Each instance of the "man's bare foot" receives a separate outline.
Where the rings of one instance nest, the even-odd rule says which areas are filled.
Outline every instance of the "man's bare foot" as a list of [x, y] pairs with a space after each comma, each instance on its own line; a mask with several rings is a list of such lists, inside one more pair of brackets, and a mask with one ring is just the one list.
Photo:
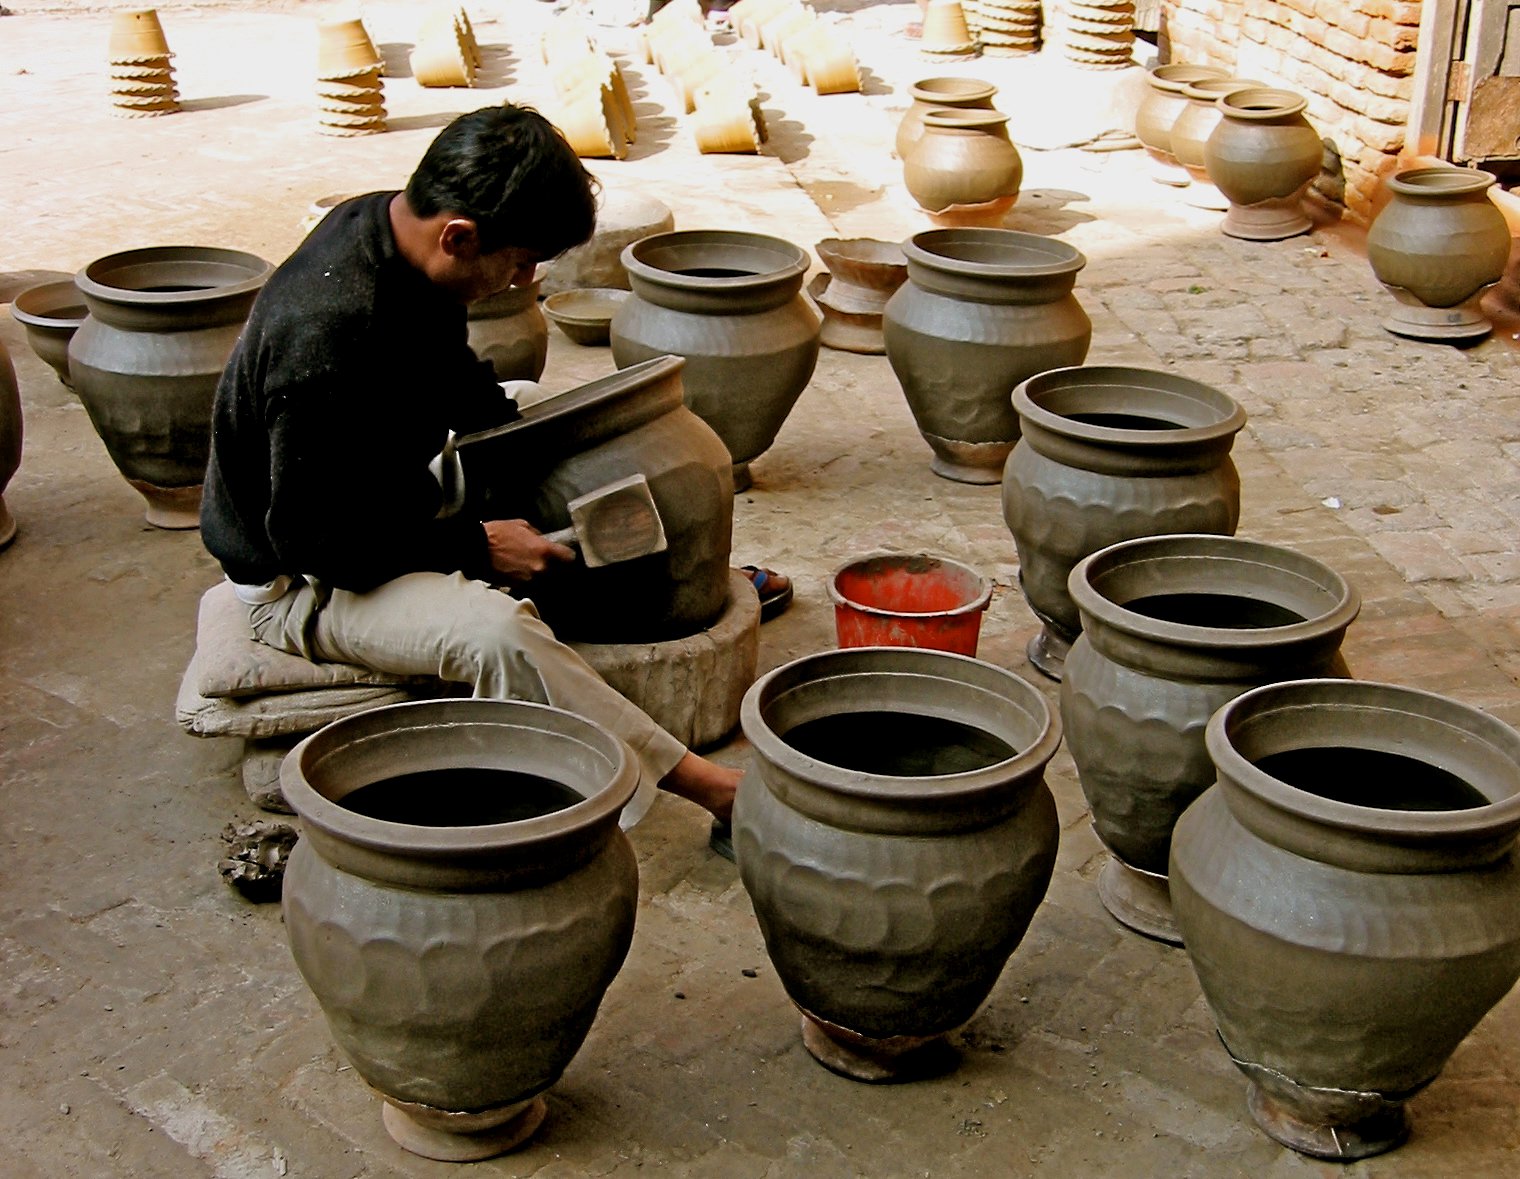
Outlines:
[[735, 793], [742, 774], [741, 770], [724, 767], [688, 751], [681, 760], [659, 784], [660, 788], [701, 806], [723, 823], [730, 822]]

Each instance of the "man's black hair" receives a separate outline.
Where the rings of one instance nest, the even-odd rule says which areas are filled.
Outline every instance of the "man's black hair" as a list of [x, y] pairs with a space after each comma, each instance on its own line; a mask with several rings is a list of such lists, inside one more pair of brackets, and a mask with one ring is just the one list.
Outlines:
[[429, 147], [404, 190], [410, 209], [422, 219], [444, 212], [475, 221], [482, 251], [493, 252], [509, 246], [529, 250], [546, 260], [588, 240], [594, 231], [597, 183], [559, 132], [539, 113], [528, 107], [505, 104], [461, 115], [442, 130]]

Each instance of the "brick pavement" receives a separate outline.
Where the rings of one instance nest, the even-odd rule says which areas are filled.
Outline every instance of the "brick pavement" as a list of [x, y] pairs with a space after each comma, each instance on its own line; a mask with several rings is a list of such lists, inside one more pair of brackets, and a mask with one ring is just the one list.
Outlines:
[[[242, 905], [212, 872], [221, 824], [248, 813], [229, 745], [186, 738], [172, 723], [172, 694], [193, 641], [194, 601], [217, 574], [194, 535], [151, 531], [77, 405], [0, 314], [0, 333], [16, 361], [27, 415], [27, 454], [6, 495], [23, 533], [0, 559], [1, 964], [9, 984], [0, 1025], [0, 1170], [12, 1176], [440, 1176], [447, 1168], [403, 1155], [383, 1135], [375, 1101], [341, 1061], [286, 952], [276, 911]], [[863, 1175], [1464, 1176], [1510, 1175], [1520, 1142], [1520, 999], [1502, 1003], [1412, 1106], [1416, 1137], [1393, 1156], [1344, 1169], [1316, 1165], [1273, 1146], [1245, 1118], [1242, 1081], [1218, 1046], [1185, 955], [1121, 932], [1098, 905], [1092, 883], [1103, 858], [1064, 750], [1050, 770], [1064, 833], [1051, 893], [986, 1007], [960, 1036], [962, 1068], [939, 1082], [880, 1090], [827, 1075], [806, 1056], [732, 867], [708, 855], [694, 809], [663, 799], [636, 832], [644, 897], [633, 951], [584, 1049], [550, 1097], [551, 1119], [529, 1150], [477, 1167], [484, 1174]], [[1235, 455], [1244, 480], [1241, 534], [1297, 547], [1341, 569], [1366, 599], [1345, 646], [1354, 673], [1441, 690], [1520, 722], [1518, 352], [1497, 338], [1467, 350], [1397, 340], [1377, 326], [1388, 305], [1349, 234], [1244, 244], [1149, 180], [1139, 156], [1055, 148], [1114, 125], [1135, 80], [1064, 74], [1043, 63], [982, 60], [951, 68], [997, 81], [1026, 156], [1026, 189], [1008, 225], [1062, 236], [1089, 256], [1077, 293], [1096, 325], [1091, 361], [1165, 366], [1228, 390], [1251, 414]], [[169, 240], [228, 244], [280, 258], [297, 242], [306, 205], [320, 195], [397, 184], [451, 111], [544, 93], [531, 35], [551, 9], [525, 0], [469, 7], [493, 68], [479, 91], [423, 91], [398, 77], [385, 90], [396, 131], [363, 140], [325, 140], [312, 131], [308, 4], [162, 7], [187, 111], [164, 120], [118, 121], [105, 105], [104, 13], [72, 4], [12, 4], [0, 24], [0, 292], [31, 271], [69, 271], [108, 251]], [[773, 561], [798, 578], [799, 601], [764, 633], [763, 666], [833, 643], [823, 577], [846, 557], [882, 546], [926, 548], [976, 564], [998, 579], [980, 654], [1031, 676], [1022, 648], [1036, 626], [1015, 588], [1016, 564], [994, 489], [939, 481], [883, 358], [824, 352], [817, 375], [736, 507], [736, 557]], [[816, 99], [763, 55], [734, 54], [763, 86], [774, 137], [764, 157], [699, 157], [658, 76], [629, 62], [642, 135], [630, 160], [593, 165], [607, 184], [648, 185], [686, 226], [745, 224], [808, 245], [826, 236], [900, 237], [921, 228], [888, 147], [909, 81], [933, 73], [897, 35], [912, 5], [837, 3], [869, 70], [866, 94]], [[607, 351], [579, 349], [553, 334], [547, 382], [563, 388], [611, 369]], [[416, 6], [378, 0], [363, 11], [389, 56], [410, 37]], [[746, 755], [739, 739], [718, 754], [736, 764]]]

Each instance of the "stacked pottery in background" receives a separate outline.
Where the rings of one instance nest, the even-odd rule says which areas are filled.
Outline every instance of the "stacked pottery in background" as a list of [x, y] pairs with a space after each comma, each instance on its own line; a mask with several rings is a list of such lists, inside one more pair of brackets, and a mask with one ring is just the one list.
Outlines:
[[990, 56], [1015, 56], [1035, 52], [1039, 47], [1041, 0], [978, 0], [978, 37], [984, 54]]
[[928, 59], [937, 60], [974, 56], [977, 52], [977, 44], [968, 25], [960, 0], [930, 0], [923, 16], [921, 37], [919, 47], [921, 54]]
[[563, 18], [553, 23], [542, 38], [541, 51], [557, 98], [546, 106], [545, 112], [577, 153], [582, 158], [626, 158], [627, 146], [636, 140], [636, 115], [624, 80], [615, 60], [595, 46], [583, 27], [573, 19]]
[[1065, 9], [1064, 27], [1061, 39], [1064, 56], [1078, 66], [1089, 69], [1114, 69], [1128, 67], [1132, 62], [1135, 6], [1131, 0], [1068, 0]]
[[[754, 83], [734, 76], [731, 60], [715, 51], [711, 36], [705, 31], [697, 5], [683, 6], [671, 4], [657, 12], [644, 36], [645, 58], [667, 78], [684, 112], [691, 117], [692, 134], [701, 153], [757, 154], [767, 134]], [[774, 10], [774, 18], [767, 16], [763, 28], [774, 37], [781, 27], [773, 22], [793, 18], [806, 23], [812, 21], [812, 13], [795, 2]], [[764, 38], [761, 24], [750, 24], [756, 38]]]
[[437, 9], [424, 18], [409, 58], [413, 75], [419, 85], [430, 88], [469, 87], [474, 83], [475, 69], [479, 61], [478, 51], [459, 10]]
[[381, 78], [382, 61], [360, 19], [318, 23], [318, 42], [317, 93], [319, 105], [319, 130], [324, 134], [347, 137], [386, 131]]
[[170, 61], [172, 57], [156, 9], [117, 11], [113, 16], [108, 49], [112, 73], [112, 100], [116, 114], [125, 117], [149, 117], [172, 113], [180, 109], [177, 90]]
[[1207, 78], [1223, 78], [1227, 72], [1216, 67], [1181, 63], [1170, 63], [1152, 67], [1149, 72], [1147, 93], [1137, 108], [1135, 119], [1135, 134], [1151, 159], [1151, 177], [1155, 182], [1183, 188], [1191, 182], [1188, 172], [1178, 161], [1172, 149], [1172, 128], [1188, 102], [1182, 91], [1187, 84]]

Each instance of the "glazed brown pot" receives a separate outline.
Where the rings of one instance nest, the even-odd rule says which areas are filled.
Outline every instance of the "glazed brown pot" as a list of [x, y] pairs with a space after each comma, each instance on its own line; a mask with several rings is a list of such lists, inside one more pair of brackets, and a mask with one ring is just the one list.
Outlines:
[[69, 369], [74, 386], [114, 464], [147, 502], [147, 522], [162, 528], [197, 528], [201, 485], [209, 457], [212, 403], [219, 378], [255, 299], [273, 267], [251, 253], [211, 247], [169, 246], [133, 250], [102, 257], [80, 270], [74, 280], [90, 312], [68, 345]]
[[1520, 734], [1487, 714], [1444, 697], [1393, 685], [1337, 680], [1300, 680], [1254, 689], [1222, 707], [1209, 722], [1205, 739], [1219, 779], [1176, 824], [1170, 860], [1170, 888], [1177, 921], [1225, 1047], [1251, 1082], [1249, 1110], [1266, 1134], [1297, 1151], [1338, 1161], [1373, 1155], [1400, 1144], [1407, 1132], [1405, 1101], [1433, 1080], [1459, 1043], [1520, 976], [1520, 863], [1515, 850], [1520, 821]]
[[802, 1012], [803, 1043], [822, 1065], [857, 1080], [903, 1080], [941, 1062], [942, 1036], [969, 1020], [993, 986], [1048, 888], [1059, 836], [1055, 807], [1042, 772], [1059, 744], [1059, 727], [1039, 691], [1007, 671], [961, 655], [907, 647], [873, 647], [816, 653], [782, 666], [756, 681], [745, 696], [740, 718], [755, 755], [737, 794], [733, 824], [739, 870], [782, 985]]
[[1181, 187], [1189, 182], [1188, 175], [1178, 162], [1171, 148], [1171, 133], [1173, 124], [1187, 104], [1182, 90], [1186, 84], [1208, 78], [1226, 77], [1226, 71], [1212, 66], [1178, 63], [1155, 65], [1148, 72], [1148, 89], [1136, 111], [1135, 134], [1147, 151], [1152, 161], [1152, 180]]
[[[298, 744], [282, 764], [281, 789], [303, 826], [282, 882], [284, 922], [293, 956], [343, 1053], [363, 1079], [383, 1096], [385, 1127], [404, 1148], [431, 1158], [460, 1161], [497, 1155], [530, 1137], [544, 1116], [543, 1098], [579, 1048], [632, 940], [638, 889], [636, 858], [617, 821], [638, 785], [638, 765], [623, 742], [596, 724], [549, 706], [513, 701], [449, 699], [385, 706], [332, 723]], [[378, 786], [384, 797], [360, 804], [361, 791]]]
[[12, 316], [24, 326], [29, 344], [35, 353], [54, 369], [63, 385], [72, 388], [68, 362], [68, 345], [88, 313], [73, 279], [31, 286], [16, 294], [11, 305]]
[[898, 125], [895, 138], [894, 151], [900, 161], [906, 161], [909, 151], [923, 134], [923, 116], [927, 111], [937, 109], [992, 110], [997, 87], [991, 83], [975, 78], [955, 76], [924, 78], [909, 87], [912, 103]]
[[1066, 657], [1059, 704], [1066, 738], [1097, 833], [1112, 855], [1097, 881], [1099, 896], [1115, 919], [1149, 937], [1180, 944], [1168, 897], [1166, 875], [1172, 830], [1178, 817], [1215, 779], [1202, 734], [1209, 718], [1223, 703], [1259, 684], [1311, 676], [1348, 675], [1338, 652], [1344, 633], [1359, 611], [1360, 597], [1335, 570], [1288, 549], [1229, 536], [1195, 534], [1146, 537], [1114, 544], [1080, 561], [1070, 574], [1067, 589], [1080, 614], [1081, 632]]
[[12, 363], [3, 342], [0, 340], [0, 550], [8, 546], [15, 537], [17, 526], [5, 503], [4, 490], [20, 465], [23, 441], [23, 419], [18, 385]]
[[657, 642], [699, 633], [716, 620], [728, 603], [734, 493], [728, 451], [713, 430], [683, 404], [682, 359], [663, 355], [526, 407], [517, 422], [457, 440], [467, 495], [484, 518], [529, 518], [547, 532], [570, 525], [569, 502], [632, 475], [645, 476], [668, 543], [664, 551], [590, 568], [582, 561], [552, 568], [534, 579], [531, 597], [545, 620], [565, 640], [605, 643]]
[[935, 214], [957, 206], [977, 206], [1017, 197], [1022, 181], [1023, 167], [1021, 158], [1007, 133], [1008, 115], [992, 110], [961, 109], [933, 109], [923, 113], [922, 133], [903, 159], [904, 184], [920, 207]]
[[1042, 673], [1060, 680], [1066, 652], [1080, 631], [1080, 614], [1068, 591], [1068, 576], [1081, 559], [1119, 541], [1165, 533], [1233, 533], [1239, 518], [1239, 477], [1228, 454], [1246, 416], [1236, 401], [1208, 385], [1168, 373], [1125, 366], [1092, 366], [1048, 371], [1022, 382], [1012, 396], [1023, 434], [1008, 459], [1002, 482], [1002, 512], [1018, 550], [1020, 588], [1043, 627], [1029, 645], [1029, 659]]
[[498, 381], [517, 380], [538, 380], [542, 375], [546, 364], [548, 345], [548, 323], [538, 303], [540, 284], [536, 281], [529, 286], [513, 287], [469, 305], [467, 312], [469, 345], [479, 357], [491, 363]]
[[1182, 92], [1186, 104], [1172, 124], [1170, 141], [1173, 154], [1189, 175], [1190, 183], [1184, 198], [1188, 204], [1205, 209], [1224, 211], [1229, 207], [1228, 199], [1217, 189], [1207, 173], [1204, 155], [1205, 145], [1222, 118], [1217, 103], [1220, 97], [1238, 90], [1263, 87], [1265, 83], [1250, 79], [1206, 77], [1184, 84]]
[[1082, 362], [1091, 340], [1091, 322], [1073, 294], [1076, 275], [1087, 263], [1082, 253], [1059, 239], [1002, 229], [939, 229], [916, 234], [902, 246], [908, 262], [908, 282], [889, 299], [882, 321], [886, 352], [920, 431], [933, 451], [932, 470], [943, 477], [967, 483], [997, 483], [1019, 433], [1019, 423], [1009, 399], [1015, 385], [1036, 373]]
[[812, 377], [820, 346], [821, 317], [800, 290], [811, 259], [804, 250], [779, 238], [730, 230], [694, 230], [652, 235], [624, 249], [623, 260], [633, 292], [613, 316], [610, 333], [614, 360], [620, 368], [666, 354], [681, 355], [688, 362], [682, 374], [687, 405], [716, 431], [731, 453], [735, 491], [750, 486], [749, 463], [770, 447], [785, 419]]
[[1419, 339], [1454, 340], [1481, 338], [1492, 326], [1476, 304], [1484, 288], [1502, 277], [1510, 248], [1510, 234], [1503, 214], [1486, 195], [1495, 181], [1493, 175], [1476, 169], [1443, 166], [1405, 170], [1386, 181], [1391, 199], [1373, 220], [1367, 234], [1367, 255], [1374, 273], [1398, 300], [1398, 308], [1382, 325], [1390, 332]]
[[1210, 179], [1231, 204], [1221, 228], [1226, 235], [1248, 240], [1275, 241], [1308, 232], [1313, 226], [1301, 203], [1308, 185], [1320, 172], [1324, 150], [1321, 137], [1304, 116], [1307, 100], [1289, 91], [1270, 88], [1235, 90], [1218, 98], [1217, 109], [1221, 117], [1203, 147], [1205, 169]]

